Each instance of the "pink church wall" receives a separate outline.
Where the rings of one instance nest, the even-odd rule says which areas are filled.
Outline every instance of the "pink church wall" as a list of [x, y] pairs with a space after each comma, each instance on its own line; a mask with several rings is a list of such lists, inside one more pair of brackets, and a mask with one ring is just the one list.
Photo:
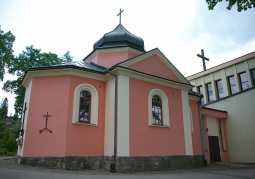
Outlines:
[[193, 130], [194, 132], [192, 134], [193, 154], [196, 155], [203, 155], [202, 137], [201, 134], [200, 119], [198, 107], [198, 101], [190, 100], [189, 99], [189, 104], [192, 112], [193, 126]]
[[207, 124], [206, 120], [206, 116], [204, 115], [202, 115], [202, 118], [204, 126], [205, 133], [204, 134], [205, 139], [206, 151], [206, 155], [207, 163], [210, 164], [211, 163], [210, 156], [209, 144], [208, 137], [208, 132], [206, 131], [208, 127]]
[[[130, 125], [130, 156], [157, 156], [166, 155], [164, 156], [173, 155], [185, 155], [184, 133], [182, 108], [181, 97], [181, 92], [180, 90], [167, 87], [146, 82], [131, 78], [130, 79], [130, 105]], [[148, 126], [148, 96], [150, 91], [156, 88], [162, 90], [167, 95], [170, 109], [169, 113], [170, 119], [170, 128], [158, 127], [154, 127]]]
[[121, 62], [134, 57], [138, 55], [135, 54], [127, 51], [125, 52], [121, 52], [107, 53], [103, 53], [97, 54], [88, 62], [93, 62], [99, 65], [103, 66], [107, 68], [109, 68], [114, 65]]
[[[30, 107], [28, 113], [28, 117], [23, 156], [65, 156], [66, 136], [66, 129], [68, 110], [68, 105], [69, 91], [68, 87], [70, 82], [70, 77], [66, 76], [56, 77], [38, 77], [33, 79], [30, 101]], [[45, 130], [40, 133], [39, 131], [45, 127], [46, 118], [42, 116], [46, 114], [47, 111], [51, 117], [48, 118], [48, 122], [47, 127], [53, 132], [51, 133]]]
[[[89, 79], [72, 76], [54, 76], [52, 77], [38, 77], [33, 79], [30, 103], [30, 107], [28, 115], [28, 119], [24, 151], [23, 156], [89, 156], [104, 155], [104, 120], [105, 88], [105, 83], [103, 82]], [[92, 85], [97, 89], [99, 96], [99, 110], [98, 127], [73, 124], [72, 121], [74, 88], [82, 83], [88, 83]], [[45, 118], [43, 117], [48, 111], [51, 116], [48, 120], [48, 128], [53, 132], [45, 131], [39, 132], [45, 125]]]
[[153, 75], [168, 79], [179, 82], [181, 82], [181, 80], [168, 68], [165, 64], [157, 55], [153, 55], [145, 60], [141, 61], [130, 66], [129, 67], [129, 68], [142, 72]]
[[[105, 122], [104, 124], [105, 114], [105, 90], [106, 86], [105, 82], [88, 79], [80, 77], [72, 76], [70, 84], [70, 96], [69, 100], [70, 102], [70, 106], [68, 114], [67, 132], [66, 145], [66, 155], [69, 156], [104, 156], [104, 130]], [[99, 96], [98, 121], [98, 126], [88, 126], [84, 125], [72, 124], [73, 97], [74, 91], [77, 86], [83, 83], [88, 83], [95, 87], [97, 91]]]
[[[224, 162], [230, 162], [228, 147], [228, 144], [226, 131], [225, 120], [221, 120], [222, 124], [223, 122], [223, 128], [225, 129], [222, 129], [222, 132], [224, 132], [224, 138], [226, 146], [226, 150], [223, 150], [222, 141], [221, 134], [220, 132], [218, 136], [219, 138], [219, 143], [221, 154], [221, 161]], [[218, 131], [220, 131], [220, 127], [218, 124]]]

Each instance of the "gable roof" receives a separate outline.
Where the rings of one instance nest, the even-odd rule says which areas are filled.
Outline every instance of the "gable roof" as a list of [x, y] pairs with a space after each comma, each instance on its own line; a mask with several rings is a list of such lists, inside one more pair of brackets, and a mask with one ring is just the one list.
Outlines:
[[149, 57], [154, 56], [152, 55], [157, 55], [162, 61], [169, 69], [170, 70], [179, 78], [182, 83], [190, 84], [189, 82], [179, 71], [165, 56], [158, 48], [156, 48], [149, 51], [132, 58], [114, 65], [110, 68], [108, 69], [111, 70], [117, 67], [122, 67], [127, 68], [131, 66], [132, 65], [147, 59]]

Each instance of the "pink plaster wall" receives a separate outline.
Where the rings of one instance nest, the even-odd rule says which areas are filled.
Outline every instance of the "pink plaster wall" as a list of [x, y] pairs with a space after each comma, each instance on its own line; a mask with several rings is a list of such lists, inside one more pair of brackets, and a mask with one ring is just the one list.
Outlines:
[[128, 67], [130, 68], [139, 71], [149, 74], [150, 74], [164, 78], [175, 81], [180, 82], [182, 81], [168, 68], [165, 64], [157, 55], [153, 55], [145, 60], [143, 60]]
[[[224, 162], [230, 162], [228, 147], [227, 138], [226, 133], [225, 120], [221, 120], [221, 121], [223, 125], [222, 133], [223, 131], [224, 133], [224, 137], [226, 145], [226, 150], [223, 150], [221, 135], [221, 133], [219, 132], [218, 136], [219, 138], [219, 143], [221, 154], [221, 161]], [[219, 126], [218, 124], [218, 131], [220, 131], [220, 124]], [[217, 122], [219, 123], [219, 118]]]
[[109, 68], [114, 65], [121, 62], [134, 57], [138, 55], [127, 51], [125, 52], [120, 52], [104, 53], [100, 53], [95, 55], [89, 62], [93, 62], [99, 65], [103, 66], [107, 68]]
[[[27, 116], [27, 124], [23, 156], [65, 156], [66, 136], [66, 129], [68, 110], [69, 87], [70, 81], [70, 77], [66, 76], [56, 77], [39, 77], [33, 78], [29, 109]], [[51, 117], [48, 118], [48, 128], [53, 131], [51, 133], [45, 130], [40, 133], [38, 132], [45, 127], [46, 118], [42, 116], [46, 114], [47, 111]]]
[[196, 155], [203, 155], [202, 134], [201, 136], [201, 133], [200, 120], [198, 104], [198, 101], [190, 100], [189, 99], [189, 104], [192, 112], [193, 126], [193, 130], [194, 132], [192, 134], [193, 154]]
[[[141, 81], [136, 79], [130, 78], [130, 138], [130, 156], [150, 156], [173, 155], [185, 155], [185, 149], [183, 119], [181, 94], [180, 90], [167, 87], [147, 82]], [[162, 90], [167, 95], [170, 109], [169, 113], [170, 119], [171, 128], [154, 127], [148, 126], [148, 96], [150, 91], [156, 88]]]
[[[105, 84], [104, 82], [73, 76], [57, 76], [53, 77], [37, 77], [33, 79], [30, 102], [30, 106], [28, 114], [28, 119], [25, 144], [24, 149], [24, 156], [88, 156], [103, 155], [104, 149], [104, 120], [105, 88]], [[98, 90], [99, 98], [99, 113], [98, 126], [96, 127], [72, 124], [73, 101], [74, 91], [75, 87], [82, 83], [90, 83]], [[48, 112], [51, 116], [48, 121], [48, 128], [52, 130], [52, 133], [47, 131], [39, 132], [45, 125], [45, 118], [42, 116]]]
[[206, 116], [204, 115], [202, 115], [202, 117], [205, 133], [204, 132], [205, 137], [204, 135], [205, 139], [206, 151], [206, 156], [207, 162], [209, 165], [211, 161], [210, 158], [210, 154], [209, 145], [208, 136], [208, 132], [206, 132], [207, 127], [208, 128], [206, 120]]
[[[66, 143], [66, 156], [74, 156], [72, 155], [81, 156], [93, 156], [104, 155], [104, 131], [105, 121], [104, 123], [105, 117], [105, 92], [106, 86], [105, 82], [73, 76], [71, 76], [70, 89], [70, 106], [68, 114], [67, 132]], [[84, 83], [88, 83], [95, 87], [98, 93], [99, 97], [98, 120], [98, 126], [92, 126], [80, 125], [72, 124], [73, 96], [73, 91], [78, 85]]]
[[228, 113], [226, 112], [213, 110], [204, 108], [201, 108], [201, 114], [215, 117], [219, 118], [223, 118], [224, 119], [228, 118]]

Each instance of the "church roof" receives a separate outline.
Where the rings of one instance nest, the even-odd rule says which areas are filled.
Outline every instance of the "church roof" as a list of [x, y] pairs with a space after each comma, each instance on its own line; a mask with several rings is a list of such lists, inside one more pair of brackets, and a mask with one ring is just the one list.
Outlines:
[[104, 35], [101, 39], [94, 43], [93, 50], [97, 49], [98, 48], [120, 47], [128, 46], [134, 48], [138, 50], [144, 51], [144, 43], [143, 39], [135, 35], [134, 35], [127, 30], [125, 28], [122, 24], [119, 24], [114, 30], [105, 34]]
[[70, 68], [82, 70], [87, 71], [96, 72], [94, 73], [99, 73], [103, 74], [106, 73], [107, 69], [107, 68], [97, 65], [93, 63], [91, 63], [89, 64], [82, 61], [74, 61], [64, 64], [50, 65], [52, 66], [35, 67], [29, 68], [28, 71], [40, 70], [51, 69], [57, 69]]

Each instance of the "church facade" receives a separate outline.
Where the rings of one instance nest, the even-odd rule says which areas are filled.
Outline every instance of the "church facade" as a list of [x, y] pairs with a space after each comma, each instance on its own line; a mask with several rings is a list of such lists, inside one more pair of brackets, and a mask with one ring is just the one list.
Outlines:
[[[207, 116], [202, 116], [204, 121], [205, 127], [209, 131], [204, 134], [208, 137], [205, 137], [206, 140], [212, 140], [216, 137], [222, 138], [221, 133], [217, 132], [213, 126], [217, 125], [220, 126], [220, 132], [223, 127], [221, 126], [223, 122], [225, 124], [227, 136], [227, 141], [222, 140], [223, 151], [229, 151], [230, 162], [239, 163], [255, 163], [255, 155], [253, 151], [255, 150], [255, 141], [253, 129], [255, 125], [255, 58], [255, 52], [252, 52], [204, 71], [187, 77], [191, 84], [194, 85], [193, 91], [203, 94], [203, 98], [201, 99], [203, 108], [208, 108], [227, 111], [228, 115], [228, 119], [224, 119], [222, 118], [214, 120]], [[210, 141], [206, 141], [206, 143], [210, 143]], [[209, 144], [206, 148], [210, 148]]]
[[[21, 164], [46, 167], [56, 167], [66, 169], [110, 169], [119, 172], [127, 172], [184, 169], [198, 167], [211, 162], [210, 155], [206, 154], [205, 132], [202, 115], [209, 116], [213, 119], [222, 119], [222, 126], [223, 135], [218, 139], [227, 141], [224, 119], [228, 118], [226, 111], [214, 110], [207, 108], [200, 108], [201, 95], [190, 90], [194, 87], [164, 55], [160, 50], [156, 48], [145, 52], [143, 39], [132, 34], [120, 23], [114, 30], [106, 34], [94, 44], [93, 51], [81, 61], [46, 67], [31, 68], [27, 71], [22, 83], [26, 89], [25, 100], [26, 110], [24, 114], [23, 126], [16, 159]], [[222, 146], [218, 145], [220, 160], [229, 162], [228, 151], [221, 150]], [[215, 130], [219, 130], [216, 125]]]

